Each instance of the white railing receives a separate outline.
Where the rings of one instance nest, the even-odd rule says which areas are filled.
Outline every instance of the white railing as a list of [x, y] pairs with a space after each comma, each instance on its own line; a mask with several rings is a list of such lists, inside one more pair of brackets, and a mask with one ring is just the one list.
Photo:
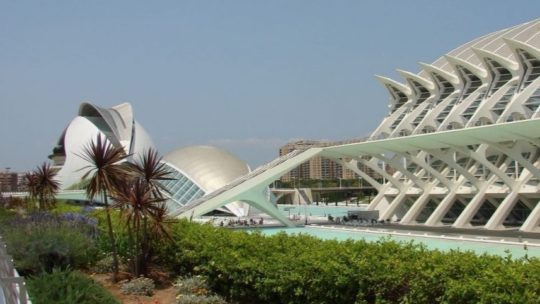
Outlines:
[[13, 265], [13, 260], [11, 256], [7, 254], [6, 245], [2, 241], [0, 236], [0, 304], [31, 304], [26, 289], [24, 278], [20, 277]]
[[[0, 192], [0, 195], [7, 198], [10, 197], [24, 197], [29, 195], [29, 193], [27, 192]], [[86, 194], [86, 191], [84, 190], [62, 190], [56, 195], [69, 194]]]

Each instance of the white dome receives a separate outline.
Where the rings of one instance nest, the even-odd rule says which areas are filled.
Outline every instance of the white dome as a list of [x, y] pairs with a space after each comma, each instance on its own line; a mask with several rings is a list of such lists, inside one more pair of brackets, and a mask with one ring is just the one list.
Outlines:
[[[249, 173], [250, 171], [249, 166], [239, 159], [227, 151], [211, 146], [190, 146], [173, 151], [164, 156], [163, 160], [175, 169], [192, 181], [207, 194], [216, 190], [228, 184], [234, 180]], [[249, 205], [242, 202], [234, 202], [226, 205], [224, 209], [239, 217], [248, 215], [249, 210]]]
[[164, 156], [163, 160], [174, 166], [196, 183], [207, 193], [218, 189], [239, 177], [249, 173], [249, 169], [248, 165], [227, 151], [211, 146], [191, 146], [172, 151]]

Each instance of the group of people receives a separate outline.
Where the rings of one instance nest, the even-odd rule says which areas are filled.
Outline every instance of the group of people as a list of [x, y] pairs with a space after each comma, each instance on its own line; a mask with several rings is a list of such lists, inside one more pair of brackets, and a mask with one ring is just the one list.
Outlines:
[[[373, 218], [369, 219], [360, 218], [354, 217], [342, 216], [344, 217], [333, 217], [332, 215], [328, 215], [328, 221], [331, 222], [347, 224], [348, 222], [352, 222], [354, 224], [372, 224], [370, 225], [379, 224], [386, 224], [390, 223], [390, 219], [384, 220], [378, 220]], [[398, 223], [399, 219], [395, 221]]]
[[249, 220], [243, 219], [238, 219], [222, 220], [219, 222], [219, 226], [222, 227], [226, 226], [229, 227], [242, 226], [246, 226], [263, 225], [264, 221], [262, 217], [257, 220], [253, 219], [254, 218], [249, 218]]

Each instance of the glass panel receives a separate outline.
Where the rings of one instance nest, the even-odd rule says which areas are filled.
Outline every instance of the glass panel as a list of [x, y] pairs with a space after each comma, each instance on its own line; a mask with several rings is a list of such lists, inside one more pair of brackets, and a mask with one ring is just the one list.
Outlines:
[[503, 113], [506, 108], [507, 104], [510, 102], [515, 91], [516, 91], [517, 85], [512, 85], [508, 90], [501, 98], [493, 107], [491, 110], [494, 113], [499, 116]]
[[535, 112], [538, 108], [540, 104], [540, 88], [539, 88], [525, 101], [524, 106], [526, 107], [533, 112]]
[[173, 172], [172, 177], [173, 175], [174, 180], [163, 181], [162, 184], [169, 192], [170, 198], [171, 199], [167, 204], [168, 207], [173, 210], [182, 206], [204, 195], [204, 191], [196, 186], [192, 181], [178, 171], [165, 163], [166, 168], [171, 172]]
[[446, 117], [457, 102], [458, 100], [458, 98], [454, 98], [454, 99], [450, 101], [446, 107], [440, 112], [436, 119], [436, 120], [439, 124], [443, 122]]
[[456, 68], [460, 77], [463, 81], [465, 83], [462, 94], [459, 100], [461, 101], [465, 99], [482, 85], [482, 81], [475, 75], [470, 71], [464, 67], [457, 65]]

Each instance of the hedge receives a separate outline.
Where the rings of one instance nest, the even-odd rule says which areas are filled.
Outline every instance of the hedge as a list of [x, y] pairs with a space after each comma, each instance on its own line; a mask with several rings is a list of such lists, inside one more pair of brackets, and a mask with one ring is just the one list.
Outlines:
[[272, 236], [265, 236], [256, 232], [243, 232], [182, 221], [172, 226], [174, 242], [158, 249], [161, 263], [179, 273], [189, 273], [207, 276], [211, 288], [231, 300], [243, 303], [471, 303], [537, 303], [540, 296], [540, 259], [527, 257], [514, 260], [511, 256], [502, 257], [457, 251], [444, 252], [427, 249], [418, 243], [399, 243], [390, 239], [382, 239], [378, 242], [321, 240], [307, 235], [287, 235], [283, 233]]

